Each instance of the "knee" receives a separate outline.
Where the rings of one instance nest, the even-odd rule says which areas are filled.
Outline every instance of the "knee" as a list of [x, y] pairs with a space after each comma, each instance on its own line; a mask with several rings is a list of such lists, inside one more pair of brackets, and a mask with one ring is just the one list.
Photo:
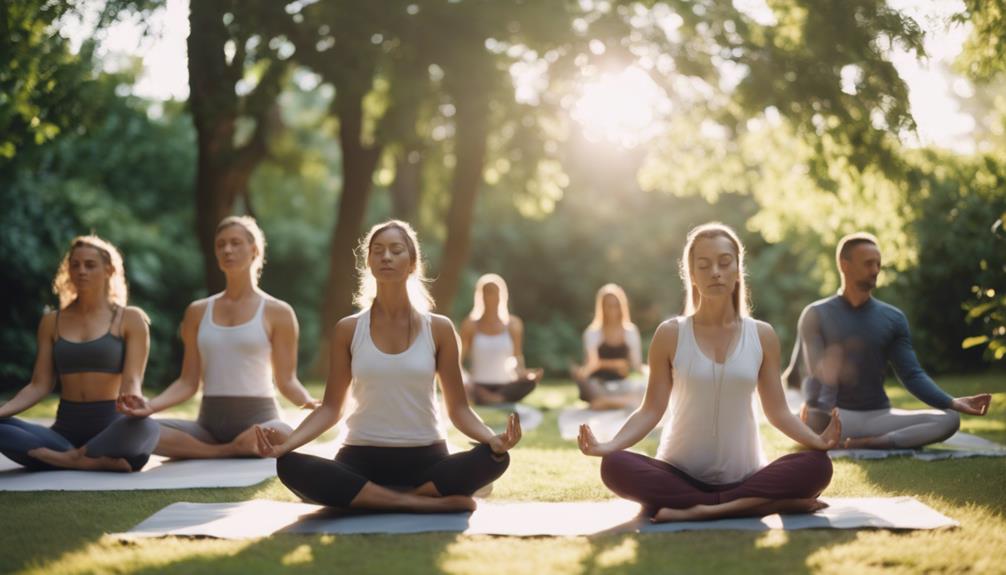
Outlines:
[[502, 454], [497, 454], [492, 451], [488, 444], [480, 444], [476, 449], [482, 452], [483, 456], [490, 460], [493, 466], [499, 468], [501, 473], [507, 469], [510, 463], [510, 456], [509, 452], [505, 452]]
[[631, 458], [631, 453], [624, 451], [617, 451], [602, 457], [601, 464], [601, 478], [603, 483], [611, 490], [617, 493], [623, 491], [623, 487], [625, 483], [625, 477], [632, 475], [627, 472]]
[[295, 452], [291, 452], [277, 458], [276, 463], [277, 476], [283, 484], [290, 486], [291, 482], [296, 480], [300, 475], [301, 463], [301, 455]]
[[949, 438], [959, 430], [960, 426], [960, 416], [958, 412], [953, 410], [947, 409], [949, 410], [944, 410], [940, 420], [941, 424], [941, 437], [936, 441], [943, 441]]
[[805, 493], [800, 494], [806, 497], [815, 497], [821, 493], [829, 485], [833, 475], [833, 465], [830, 458], [825, 451], [807, 451], [800, 454], [803, 460], [802, 483], [805, 487]]

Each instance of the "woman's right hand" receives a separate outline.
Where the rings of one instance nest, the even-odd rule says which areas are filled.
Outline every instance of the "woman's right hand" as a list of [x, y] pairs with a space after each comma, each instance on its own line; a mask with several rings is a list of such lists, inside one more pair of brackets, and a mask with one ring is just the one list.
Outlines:
[[139, 418], [144, 417], [148, 417], [154, 413], [154, 409], [150, 405], [146, 398], [138, 395], [125, 394], [118, 396], [116, 402], [116, 410], [130, 417]]
[[615, 451], [606, 443], [602, 443], [597, 440], [588, 424], [581, 424], [579, 429], [578, 440], [578, 446], [581, 452], [589, 456], [603, 457]]
[[278, 443], [277, 430], [257, 425], [255, 427], [258, 447], [258, 451], [261, 457], [268, 457], [277, 458], [282, 456], [291, 451], [285, 447], [285, 443]]

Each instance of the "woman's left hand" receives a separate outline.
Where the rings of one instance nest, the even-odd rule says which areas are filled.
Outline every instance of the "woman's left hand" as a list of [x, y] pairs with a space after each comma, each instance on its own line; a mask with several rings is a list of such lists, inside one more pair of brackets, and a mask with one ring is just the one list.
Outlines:
[[501, 455], [507, 452], [520, 441], [522, 434], [518, 413], [511, 413], [508, 418], [506, 431], [494, 436], [489, 440], [488, 444], [494, 454]]
[[310, 398], [298, 407], [302, 409], [308, 410], [312, 410], [316, 409], [322, 405], [322, 401], [312, 398]]
[[841, 437], [841, 423], [837, 407], [833, 408], [831, 414], [831, 418], [828, 425], [818, 438], [821, 440], [821, 450], [829, 450], [838, 447]]

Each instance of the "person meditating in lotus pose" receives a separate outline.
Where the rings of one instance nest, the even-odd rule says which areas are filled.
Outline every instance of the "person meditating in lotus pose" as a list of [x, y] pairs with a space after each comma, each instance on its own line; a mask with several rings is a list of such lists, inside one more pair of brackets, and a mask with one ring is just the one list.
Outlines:
[[[881, 268], [881, 254], [876, 237], [864, 232], [843, 237], [836, 251], [836, 261], [843, 281], [838, 294], [811, 304], [804, 309], [799, 320], [797, 341], [786, 380], [801, 379], [805, 402], [801, 412], [803, 419], [814, 429], [825, 429], [836, 406], [842, 420], [842, 446], [848, 448], [914, 448], [946, 440], [959, 429], [959, 413], [986, 415], [991, 399], [990, 393], [953, 398], [938, 387], [920, 366], [912, 347], [907, 318], [898, 308], [872, 297]], [[888, 362], [904, 386], [916, 397], [936, 409], [924, 410], [892, 409], [884, 385]]]
[[215, 255], [226, 280], [225, 290], [219, 294], [193, 302], [186, 311], [180, 330], [184, 345], [184, 355], [180, 377], [155, 398], [148, 401], [140, 396], [125, 397], [127, 414], [149, 415], [181, 403], [194, 396], [202, 383], [204, 391], [197, 420], [160, 419], [161, 435], [155, 453], [177, 459], [244, 457], [260, 457], [255, 425], [268, 427], [280, 435], [293, 431], [281, 418], [275, 396], [276, 387], [294, 404], [306, 408], [313, 408], [318, 404], [298, 380], [296, 373], [298, 326], [294, 311], [290, 305], [267, 294], [258, 287], [265, 254], [265, 236], [253, 218], [246, 216], [232, 216], [224, 219], [216, 226]]
[[[158, 439], [159, 426], [151, 419], [126, 417], [116, 411], [125, 395], [139, 395], [148, 356], [149, 344], [148, 318], [141, 309], [127, 305], [127, 287], [122, 257], [114, 246], [98, 237], [93, 235], [74, 238], [53, 282], [53, 289], [59, 299], [59, 310], [44, 314], [38, 329], [38, 350], [31, 382], [0, 407], [0, 453], [30, 470], [76, 469], [89, 470], [137, 471], [145, 465]], [[49, 428], [12, 417], [36, 404], [53, 390], [57, 377], [60, 383], [60, 399], [55, 423]]]
[[474, 403], [484, 405], [518, 402], [532, 392], [543, 373], [542, 369], [529, 370], [525, 369], [522, 348], [523, 334], [523, 323], [519, 317], [509, 313], [507, 285], [498, 274], [485, 274], [476, 281], [473, 309], [460, 326], [462, 358], [470, 357], [471, 372], [468, 387]]
[[[433, 302], [426, 289], [420, 248], [413, 229], [405, 222], [393, 220], [373, 227], [360, 245], [360, 287], [355, 302], [363, 311], [338, 321], [330, 343], [330, 367], [323, 403], [284, 441], [267, 428], [259, 428], [260, 452], [277, 458], [278, 478], [301, 499], [339, 508], [392, 509], [426, 512], [466, 511], [475, 509], [474, 493], [502, 475], [509, 465], [509, 450], [522, 438], [517, 414], [510, 414], [505, 432], [495, 435], [470, 408], [462, 382], [457, 335], [449, 318], [429, 312]], [[293, 451], [337, 424], [349, 398], [346, 438], [333, 460]], [[438, 376], [450, 421], [463, 433], [479, 443], [467, 452], [448, 453], [435, 389]]]
[[[581, 426], [578, 441], [582, 453], [602, 457], [601, 476], [606, 486], [619, 496], [642, 503], [644, 513], [656, 522], [709, 519], [736, 516], [761, 516], [777, 513], [809, 513], [826, 506], [816, 498], [830, 482], [833, 467], [825, 451], [836, 445], [842, 428], [837, 414], [819, 437], [787, 409], [779, 373], [780, 346], [772, 326], [750, 317], [745, 284], [743, 247], [732, 229], [713, 222], [690, 231], [680, 265], [686, 294], [685, 315], [660, 324], [649, 350], [649, 381], [644, 400], [611, 441], [600, 444], [587, 425]], [[762, 449], [752, 399], [756, 389], [769, 423], [810, 450], [786, 455], [768, 464]], [[664, 427], [656, 459], [625, 450], [644, 438], [662, 418], [670, 400], [670, 422]]]
[[638, 328], [630, 321], [628, 297], [620, 286], [610, 283], [599, 288], [595, 300], [595, 314], [592, 322], [583, 333], [583, 345], [585, 364], [581, 366], [574, 365], [571, 371], [574, 380], [578, 385], [580, 399], [588, 402], [591, 409], [598, 410], [635, 408], [642, 399], [643, 384], [629, 376], [634, 371], [640, 371], [642, 367], [640, 334]]

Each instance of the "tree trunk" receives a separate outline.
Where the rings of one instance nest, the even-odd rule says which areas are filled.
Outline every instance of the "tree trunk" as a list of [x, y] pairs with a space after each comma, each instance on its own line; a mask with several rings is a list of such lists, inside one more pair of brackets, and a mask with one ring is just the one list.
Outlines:
[[380, 145], [367, 146], [361, 142], [363, 123], [363, 101], [366, 91], [346, 86], [338, 86], [335, 104], [340, 121], [339, 136], [343, 159], [343, 186], [339, 201], [336, 225], [333, 232], [329, 257], [329, 273], [325, 289], [323, 311], [323, 324], [326, 335], [330, 335], [332, 327], [342, 317], [349, 314], [353, 310], [352, 298], [357, 282], [355, 270], [355, 247], [360, 236], [374, 173], [382, 149]]
[[433, 294], [439, 313], [449, 314], [457, 291], [462, 271], [468, 260], [471, 240], [471, 230], [477, 193], [483, 181], [483, 172], [486, 156], [489, 125], [489, 103], [488, 90], [473, 89], [461, 92], [461, 96], [453, 98], [456, 109], [456, 163], [451, 190], [452, 194], [447, 220], [448, 234], [441, 262], [439, 275], [433, 287]]
[[[196, 200], [195, 228], [203, 258], [204, 279], [210, 294], [222, 290], [225, 281], [216, 263], [214, 247], [215, 229], [220, 220], [231, 213], [237, 198], [248, 196], [248, 183], [255, 168], [267, 155], [266, 141], [270, 127], [269, 117], [274, 108], [286, 65], [272, 60], [254, 91], [239, 99], [235, 92], [235, 84], [244, 76], [244, 53], [240, 50], [228, 64], [224, 47], [233, 38], [223, 22], [223, 15], [232, 11], [232, 2], [217, 0], [201, 0], [190, 4], [190, 34], [187, 41], [190, 94], [189, 101], [197, 134], [198, 158], [195, 190]], [[234, 140], [237, 121], [241, 115], [251, 116], [257, 121], [254, 133], [246, 144], [236, 147]]]
[[390, 187], [390, 191], [392, 203], [392, 214], [394, 218], [406, 221], [415, 224], [420, 198], [422, 186], [422, 155], [418, 149], [405, 148], [401, 151], [400, 155], [396, 160], [395, 178]]

